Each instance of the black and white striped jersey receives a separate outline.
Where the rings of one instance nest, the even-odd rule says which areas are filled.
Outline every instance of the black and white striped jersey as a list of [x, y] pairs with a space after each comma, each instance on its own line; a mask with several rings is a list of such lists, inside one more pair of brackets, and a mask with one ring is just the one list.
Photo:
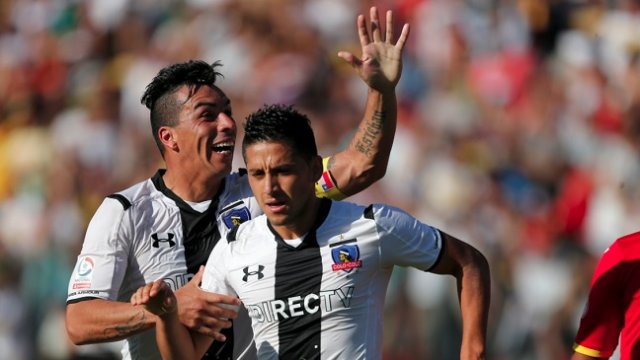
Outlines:
[[442, 238], [439, 230], [420, 222], [400, 209], [385, 205], [373, 205], [365, 207], [351, 203], [322, 200], [322, 206], [315, 224], [299, 246], [294, 247], [277, 235], [264, 215], [242, 224], [228, 235], [229, 246], [224, 249], [222, 256], [212, 256], [207, 263], [202, 285], [205, 290], [239, 296], [251, 317], [259, 359], [381, 359], [382, 317], [387, 285], [394, 265], [410, 266], [427, 271], [436, 264], [442, 252]]
[[[140, 286], [158, 279], [165, 279], [174, 290], [186, 284], [206, 261], [214, 248], [226, 247], [227, 243], [224, 239], [228, 231], [238, 224], [262, 213], [251, 191], [246, 177], [241, 173], [233, 173], [227, 176], [219, 193], [210, 203], [193, 204], [198, 210], [185, 202], [166, 187], [162, 179], [163, 169], [151, 178], [105, 199], [96, 212], [89, 225], [82, 249], [69, 283], [67, 303], [71, 303], [94, 298], [128, 302], [131, 296]], [[122, 351], [124, 359], [160, 359], [154, 331], [147, 331], [127, 339]], [[232, 344], [236, 344], [234, 360], [251, 344], [252, 336], [247, 318], [244, 330], [239, 326], [233, 326], [236, 330], [229, 342], [215, 344], [205, 358], [218, 359], [230, 359]]]

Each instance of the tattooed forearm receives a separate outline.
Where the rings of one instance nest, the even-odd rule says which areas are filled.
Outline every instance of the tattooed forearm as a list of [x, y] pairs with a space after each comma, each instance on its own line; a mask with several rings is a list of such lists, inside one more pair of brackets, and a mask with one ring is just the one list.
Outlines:
[[328, 161], [327, 164], [327, 170], [331, 170], [333, 167], [335, 163], [335, 158], [334, 156], [330, 156]]
[[124, 324], [118, 325], [112, 328], [108, 328], [104, 330], [104, 334], [107, 338], [111, 338], [115, 337], [122, 338], [127, 337], [147, 328], [148, 327], [145, 323], [145, 317], [146, 319], [145, 311], [141, 310], [139, 313], [133, 316]]
[[384, 111], [375, 111], [370, 121], [368, 121], [366, 127], [358, 131], [358, 138], [355, 146], [356, 150], [364, 154], [368, 157], [372, 157], [374, 155], [373, 152], [376, 148], [378, 146], [374, 143], [379, 136], [382, 130], [383, 124], [386, 114]]

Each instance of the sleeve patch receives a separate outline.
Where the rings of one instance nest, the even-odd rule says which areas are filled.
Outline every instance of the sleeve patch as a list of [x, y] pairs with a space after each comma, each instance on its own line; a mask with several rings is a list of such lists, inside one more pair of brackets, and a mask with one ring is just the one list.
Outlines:
[[93, 271], [95, 266], [95, 262], [92, 257], [88, 256], [83, 256], [78, 262], [77, 266], [73, 273], [72, 278], [72, 283], [71, 288], [77, 291], [81, 289], [87, 289], [92, 287], [92, 283]]

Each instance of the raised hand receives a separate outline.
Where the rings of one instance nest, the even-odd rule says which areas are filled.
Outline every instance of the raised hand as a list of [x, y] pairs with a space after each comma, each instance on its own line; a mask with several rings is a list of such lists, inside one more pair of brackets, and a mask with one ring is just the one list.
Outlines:
[[219, 341], [224, 341], [224, 335], [220, 334], [220, 329], [225, 329], [232, 326], [230, 319], [235, 319], [238, 312], [234, 310], [240, 305], [240, 301], [234, 297], [206, 292], [199, 287], [204, 271], [204, 267], [201, 267], [198, 273], [192, 278], [190, 282], [176, 291], [175, 293], [178, 303], [178, 315], [181, 323], [190, 329], [202, 334], [210, 336]]
[[360, 15], [356, 18], [359, 38], [362, 49], [362, 55], [360, 59], [348, 51], [338, 51], [338, 56], [345, 60], [356, 70], [358, 74], [371, 88], [381, 92], [393, 91], [399, 80], [402, 70], [402, 51], [409, 35], [410, 25], [405, 23], [397, 42], [393, 45], [393, 15], [391, 10], [386, 12], [386, 21], [384, 37], [380, 25], [377, 7], [370, 7], [370, 31], [364, 15]]

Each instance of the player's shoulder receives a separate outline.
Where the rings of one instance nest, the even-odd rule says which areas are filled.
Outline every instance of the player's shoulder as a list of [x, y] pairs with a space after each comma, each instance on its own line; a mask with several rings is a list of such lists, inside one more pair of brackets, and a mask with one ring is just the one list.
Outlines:
[[610, 253], [612, 249], [618, 254], [626, 258], [640, 258], [640, 230], [639, 232], [631, 233], [623, 236], [617, 239], [609, 248]]
[[363, 218], [376, 221], [384, 221], [388, 219], [393, 220], [403, 216], [409, 216], [406, 212], [396, 207], [390, 205], [378, 203], [363, 205], [347, 201], [335, 201], [331, 200], [331, 204], [330, 215], [333, 222], [337, 219], [342, 219], [346, 221], [354, 221], [359, 218]]
[[367, 218], [378, 221], [392, 220], [396, 220], [407, 217], [412, 217], [406, 211], [395, 206], [386, 204], [378, 203], [374, 203], [367, 206], [364, 210], [364, 216]]
[[263, 237], [272, 233], [268, 226], [266, 217], [263, 213], [255, 218], [244, 222], [232, 228], [227, 235], [227, 243], [235, 245], [250, 242], [250, 238]]
[[159, 194], [151, 179], [147, 179], [120, 191], [107, 195], [105, 201], [106, 202], [110, 200], [118, 202], [125, 211], [142, 202], [148, 201]]
[[224, 184], [224, 189], [223, 193], [219, 195], [222, 200], [226, 199], [229, 201], [246, 198], [253, 198], [253, 194], [250, 187], [246, 170], [242, 169], [238, 169], [237, 171], [232, 172], [225, 177]]
[[325, 200], [327, 201], [331, 201], [331, 205], [330, 212], [333, 217], [341, 217], [348, 218], [359, 217], [364, 216], [367, 211], [369, 211], [372, 205], [367, 206], [347, 201]]
[[136, 223], [141, 223], [133, 219], [143, 217], [145, 212], [138, 209], [151, 209], [153, 206], [140, 206], [140, 204], [150, 197], [148, 188], [153, 186], [148, 178], [123, 190], [106, 196], [93, 215], [87, 233], [87, 238], [93, 237], [101, 239], [103, 234], [110, 233], [114, 228], [123, 229], [132, 229]]

